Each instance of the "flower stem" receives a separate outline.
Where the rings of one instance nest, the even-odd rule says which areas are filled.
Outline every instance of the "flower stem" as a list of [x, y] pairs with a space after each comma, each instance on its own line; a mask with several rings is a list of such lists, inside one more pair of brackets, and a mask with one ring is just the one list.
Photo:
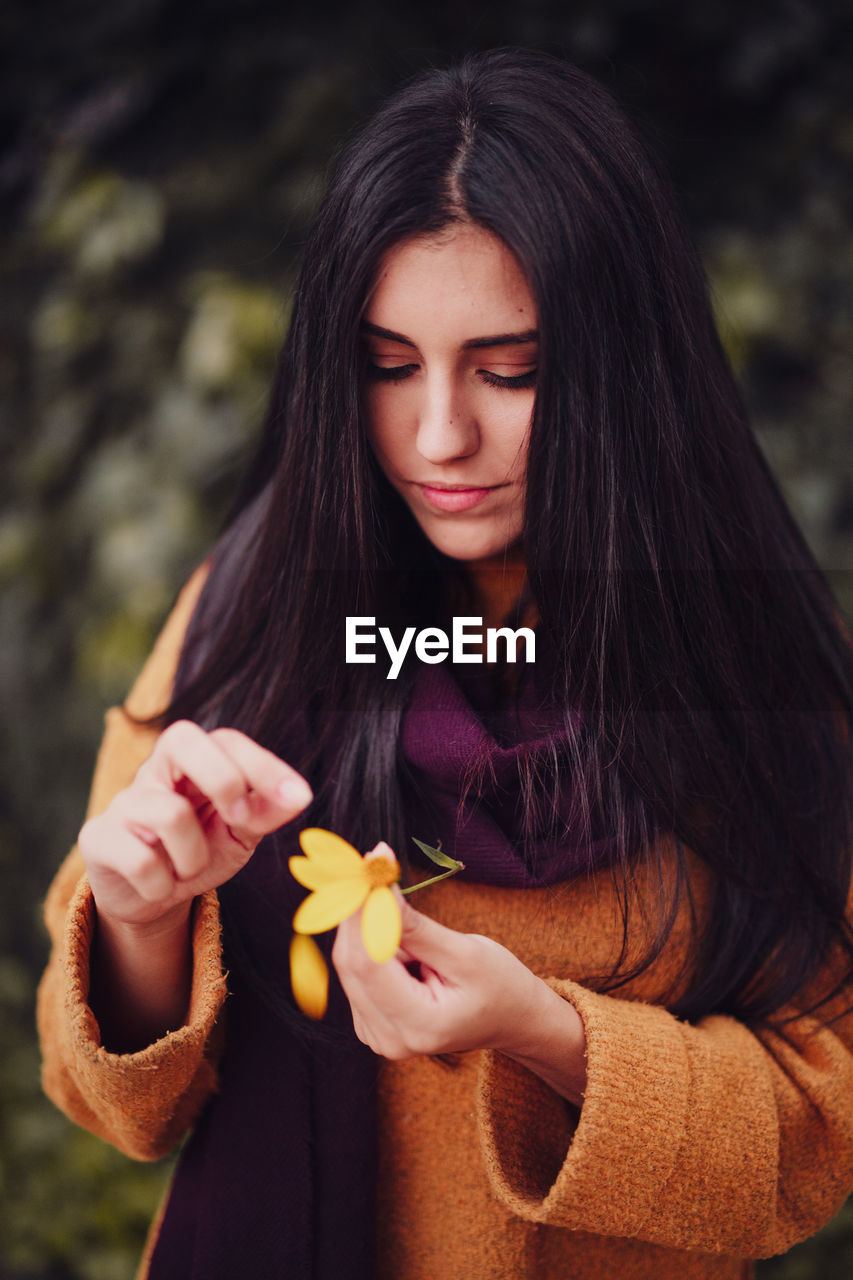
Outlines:
[[464, 869], [464, 864], [459, 863], [456, 867], [414, 885], [401, 889], [401, 892], [406, 895], [455, 875], [460, 871]]

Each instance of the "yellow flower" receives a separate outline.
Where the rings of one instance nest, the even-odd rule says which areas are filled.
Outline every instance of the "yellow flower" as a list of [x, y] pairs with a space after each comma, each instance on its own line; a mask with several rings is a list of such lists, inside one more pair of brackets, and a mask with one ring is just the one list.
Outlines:
[[399, 880], [400, 867], [390, 847], [382, 841], [366, 858], [338, 835], [320, 828], [307, 828], [298, 837], [306, 857], [294, 856], [288, 862], [295, 880], [312, 891], [296, 911], [293, 921], [295, 934], [290, 951], [292, 989], [299, 1007], [311, 1017], [322, 1017], [327, 1005], [328, 975], [323, 957], [313, 940], [305, 936], [326, 931], [335, 927], [362, 907], [362, 934], [367, 952], [376, 963], [384, 963], [395, 955], [400, 943], [402, 927], [400, 910], [390, 886]]

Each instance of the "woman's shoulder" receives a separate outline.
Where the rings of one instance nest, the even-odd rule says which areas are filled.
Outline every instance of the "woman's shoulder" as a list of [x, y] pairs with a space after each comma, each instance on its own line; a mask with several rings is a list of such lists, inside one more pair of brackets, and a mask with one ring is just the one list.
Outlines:
[[179, 592], [177, 599], [157, 638], [150, 654], [124, 703], [124, 709], [135, 719], [144, 720], [160, 715], [170, 698], [172, 686], [189, 624], [197, 607], [210, 574], [211, 558], [208, 557], [193, 571]]

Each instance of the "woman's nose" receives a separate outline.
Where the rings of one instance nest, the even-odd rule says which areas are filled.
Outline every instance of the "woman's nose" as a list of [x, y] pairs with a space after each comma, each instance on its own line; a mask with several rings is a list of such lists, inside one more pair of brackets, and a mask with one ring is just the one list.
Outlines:
[[464, 394], [451, 379], [427, 379], [419, 412], [417, 443], [418, 452], [428, 461], [436, 465], [474, 454], [480, 446], [480, 433], [476, 415]]

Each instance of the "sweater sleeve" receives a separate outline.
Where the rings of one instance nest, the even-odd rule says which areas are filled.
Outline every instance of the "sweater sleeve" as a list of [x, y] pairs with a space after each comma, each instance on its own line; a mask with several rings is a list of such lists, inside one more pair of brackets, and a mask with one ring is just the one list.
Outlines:
[[753, 1033], [730, 1016], [711, 1016], [694, 1025], [681, 1022], [661, 1007], [595, 993], [572, 982], [553, 979], [549, 984], [579, 1011], [586, 1030], [588, 1083], [576, 1128], [562, 1098], [524, 1068], [497, 1052], [484, 1053], [479, 1078], [478, 1115], [485, 1162], [493, 1192], [508, 1209], [528, 1220], [607, 1236], [630, 1237], [667, 1247], [755, 1258], [782, 1252], [821, 1228], [838, 1211], [853, 1186], [853, 1013], [832, 1022], [827, 1015], [800, 1017], [779, 1031]]
[[[190, 999], [185, 1023], [139, 1051], [120, 1055], [105, 1050], [96, 1018], [88, 1004], [90, 951], [96, 923], [96, 909], [81, 855], [75, 846], [60, 868], [46, 896], [44, 915], [51, 942], [50, 958], [37, 993], [37, 1018], [42, 1054], [42, 1081], [45, 1092], [71, 1119], [134, 1158], [151, 1161], [165, 1155], [186, 1132], [217, 1085], [217, 1064], [223, 1041], [222, 1011], [227, 983], [222, 972], [218, 897], [214, 889], [194, 900], [191, 917], [193, 968]], [[185, 630], [206, 576], [204, 565], [188, 581], [124, 707], [110, 709], [94, 775], [87, 817], [104, 810], [117, 792], [128, 786], [155, 743], [158, 730], [135, 720], [156, 714], [167, 704]]]

